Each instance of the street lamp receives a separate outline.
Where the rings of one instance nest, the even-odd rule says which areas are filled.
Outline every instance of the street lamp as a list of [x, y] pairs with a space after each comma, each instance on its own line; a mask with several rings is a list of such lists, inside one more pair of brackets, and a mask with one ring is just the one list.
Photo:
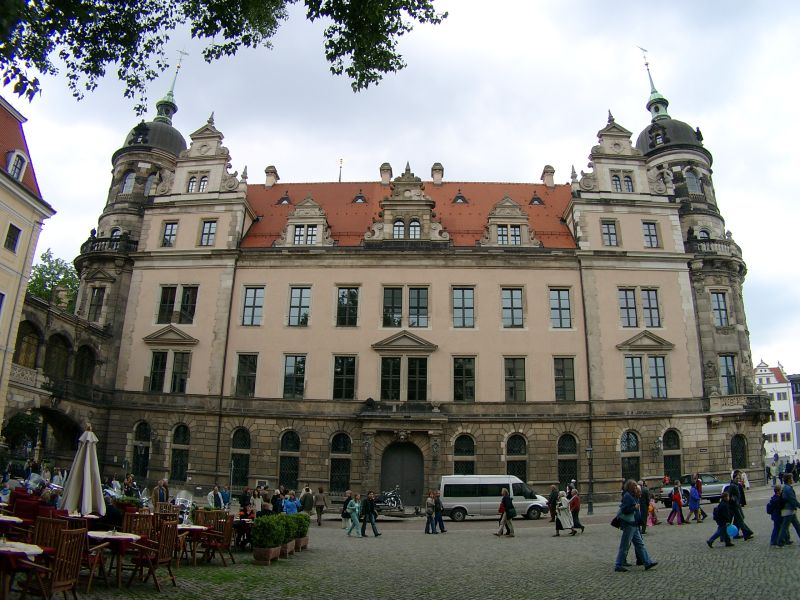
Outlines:
[[588, 507], [587, 514], [592, 515], [593, 513], [593, 462], [592, 458], [593, 448], [590, 446], [585, 449], [587, 457], [588, 465], [589, 491], [588, 489]]

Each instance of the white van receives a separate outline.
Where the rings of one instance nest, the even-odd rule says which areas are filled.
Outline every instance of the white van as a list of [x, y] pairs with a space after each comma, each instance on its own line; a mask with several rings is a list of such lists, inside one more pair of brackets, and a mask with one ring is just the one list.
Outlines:
[[548, 513], [547, 498], [537, 494], [525, 483], [514, 475], [455, 475], [441, 477], [440, 492], [444, 514], [449, 515], [453, 521], [463, 521], [466, 516], [497, 516], [503, 487], [508, 489], [518, 515], [530, 519], [539, 519], [542, 513]]

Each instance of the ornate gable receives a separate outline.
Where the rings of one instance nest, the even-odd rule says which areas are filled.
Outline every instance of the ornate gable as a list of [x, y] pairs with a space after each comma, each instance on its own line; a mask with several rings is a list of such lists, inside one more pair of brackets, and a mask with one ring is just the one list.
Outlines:
[[146, 344], [167, 346], [196, 345], [198, 340], [190, 336], [172, 325], [167, 326], [143, 338], [143, 340]]
[[648, 331], [644, 331], [621, 343], [616, 346], [619, 350], [629, 352], [666, 352], [674, 349], [674, 344]]
[[287, 218], [287, 223], [279, 239], [274, 242], [274, 246], [280, 247], [291, 246], [303, 247], [316, 246], [333, 246], [334, 243], [324, 210], [311, 196], [307, 196], [292, 209]]
[[430, 354], [437, 350], [438, 346], [406, 330], [403, 330], [385, 339], [375, 343], [371, 347], [377, 351], [391, 351], [403, 353], [419, 353]]
[[542, 246], [542, 242], [535, 238], [534, 232], [530, 226], [528, 213], [523, 210], [521, 206], [509, 197], [507, 195], [490, 210], [484, 236], [480, 242], [480, 246], [499, 247], [506, 247], [510, 246], [521, 247], [537, 247]]

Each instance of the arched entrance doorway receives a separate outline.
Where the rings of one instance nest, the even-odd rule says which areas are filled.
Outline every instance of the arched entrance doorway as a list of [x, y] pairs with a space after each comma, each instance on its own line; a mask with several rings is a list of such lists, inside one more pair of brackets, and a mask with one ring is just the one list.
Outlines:
[[383, 453], [381, 465], [381, 490], [391, 490], [398, 486], [403, 503], [407, 506], [420, 506], [423, 500], [424, 464], [422, 452], [415, 444], [408, 442], [397, 442], [388, 446]]

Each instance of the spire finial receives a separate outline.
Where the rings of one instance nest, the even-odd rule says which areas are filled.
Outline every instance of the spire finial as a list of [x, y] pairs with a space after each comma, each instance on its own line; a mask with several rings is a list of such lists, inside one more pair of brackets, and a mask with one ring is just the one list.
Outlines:
[[213, 110], [207, 121], [207, 124], [213, 126], [215, 122], [214, 119], [215, 113]]
[[615, 120], [609, 108], [608, 113], [608, 124], [614, 123], [615, 121]]
[[183, 57], [188, 55], [186, 51], [179, 50], [179, 58], [171, 84], [166, 94], [156, 105], [157, 111], [157, 115], [154, 119], [154, 121], [162, 122], [172, 126], [171, 117], [177, 112], [178, 108], [174, 98], [174, 90], [176, 83], [178, 74], [180, 70]]
[[652, 121], [667, 119], [671, 118], [666, 111], [669, 104], [668, 100], [658, 92], [654, 84], [651, 72], [649, 66], [649, 61], [647, 55], [648, 51], [640, 46], [636, 46], [642, 51], [651, 91], [646, 107], [652, 116]]

